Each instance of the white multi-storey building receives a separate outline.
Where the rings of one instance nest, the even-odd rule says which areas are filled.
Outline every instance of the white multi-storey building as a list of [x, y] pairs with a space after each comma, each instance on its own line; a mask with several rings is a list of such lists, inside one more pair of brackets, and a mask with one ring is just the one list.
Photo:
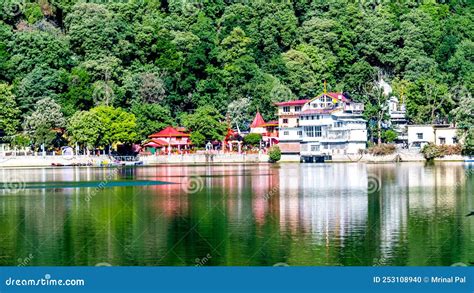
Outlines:
[[[292, 101], [298, 103], [299, 108], [293, 110], [283, 107], [288, 107], [290, 102], [278, 103], [280, 128], [279, 136], [281, 148], [283, 154], [293, 154], [298, 149], [301, 160], [306, 161], [313, 161], [328, 158], [335, 154], [356, 154], [362, 149], [366, 149], [367, 135], [366, 122], [362, 117], [362, 113], [364, 109], [363, 104], [353, 102], [341, 93], [325, 93], [311, 100]], [[289, 114], [294, 121], [291, 124]]]
[[297, 100], [295, 101], [288, 101], [275, 104], [278, 106], [278, 110], [279, 142], [279, 146], [282, 152], [286, 156], [293, 156], [299, 161], [300, 149], [300, 143], [302, 139], [302, 130], [300, 126], [300, 114], [304, 105], [311, 100]]

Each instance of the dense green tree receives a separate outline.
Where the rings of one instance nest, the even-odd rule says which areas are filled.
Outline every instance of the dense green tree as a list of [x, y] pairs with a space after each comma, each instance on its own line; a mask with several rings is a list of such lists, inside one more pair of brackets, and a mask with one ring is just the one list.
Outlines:
[[260, 143], [262, 139], [262, 135], [258, 133], [250, 133], [244, 137], [244, 143], [248, 145], [254, 146], [258, 146]]
[[472, 94], [465, 89], [461, 89], [458, 93], [460, 97], [458, 102], [458, 106], [453, 111], [453, 113], [457, 122], [456, 126], [460, 129], [460, 139], [464, 141], [463, 153], [467, 154], [472, 155], [474, 154], [474, 97], [473, 99]]
[[50, 69], [68, 69], [73, 62], [73, 57], [69, 48], [69, 43], [67, 37], [57, 28], [47, 22], [43, 22], [33, 27], [27, 26], [18, 30], [12, 35], [11, 40], [8, 44], [8, 51], [10, 55], [6, 68], [10, 79], [20, 78], [27, 74], [39, 66]]
[[7, 84], [0, 83], [0, 129], [5, 135], [10, 136], [14, 135], [18, 129], [20, 124], [20, 112], [16, 104], [15, 97], [12, 92], [12, 87]]
[[207, 141], [216, 140], [220, 141], [224, 138], [227, 128], [226, 124], [223, 122], [224, 118], [214, 107], [210, 106], [204, 106], [199, 108], [192, 114], [187, 114], [182, 117], [182, 121], [183, 125], [189, 129], [193, 133], [197, 133], [194, 135], [195, 141], [192, 142], [197, 145], [201, 145], [205, 142], [202, 139], [203, 136]]
[[158, 104], [143, 104], [138, 102], [132, 103], [131, 112], [136, 116], [137, 131], [140, 140], [146, 139], [150, 135], [165, 128], [167, 126], [174, 124], [174, 122], [171, 116], [169, 109], [162, 106]]
[[115, 143], [121, 143], [134, 142], [138, 139], [136, 119], [134, 114], [126, 112], [123, 108], [116, 108], [109, 106], [98, 106], [89, 110], [95, 114], [98, 118], [102, 127], [100, 131], [99, 145], [104, 146], [111, 145]]
[[432, 123], [438, 123], [447, 122], [449, 113], [453, 108], [454, 104], [453, 95], [446, 84], [438, 81], [434, 78], [430, 77], [426, 77], [418, 80], [416, 82], [410, 83], [407, 92], [407, 108], [408, 114], [412, 122], [417, 124]]
[[66, 121], [62, 114], [60, 106], [52, 98], [45, 98], [38, 101], [35, 105], [35, 110], [26, 117], [24, 125], [25, 132], [29, 135], [31, 142], [37, 145], [38, 148], [42, 143], [46, 147], [50, 146], [56, 138], [58, 133], [66, 125]]
[[[404, 81], [403, 99], [407, 104], [409, 121], [419, 123], [438, 121], [451, 122], [456, 117], [451, 111], [456, 105], [453, 87], [464, 86], [471, 94], [474, 90], [473, 77], [474, 5], [468, 1], [367, 1], [350, 3], [341, 0], [319, 1], [252, 1], [245, 3], [233, 1], [215, 0], [204, 3], [179, 0], [157, 1], [105, 1], [100, 4], [74, 0], [21, 1], [21, 10], [11, 11], [14, 0], [0, 6], [0, 83], [9, 84], [24, 119], [33, 111], [36, 102], [46, 97], [57, 101], [65, 117], [72, 117], [76, 111], [87, 111], [96, 106], [106, 106], [134, 111], [142, 136], [156, 127], [147, 113], [166, 114], [148, 105], [141, 111], [134, 104], [157, 104], [170, 110], [174, 118], [206, 106], [216, 108], [219, 115], [225, 115], [231, 103], [248, 98], [248, 112], [260, 111], [266, 119], [275, 119], [275, 101], [312, 97], [320, 93], [326, 79], [329, 91], [343, 91], [358, 101], [367, 101], [365, 85], [373, 81], [375, 73], [381, 72], [389, 83]], [[196, 134], [196, 141], [210, 138]], [[152, 125], [148, 130], [143, 125]]]
[[57, 70], [48, 67], [38, 66], [33, 69], [32, 71], [27, 74], [17, 83], [16, 92], [20, 109], [24, 112], [28, 112], [34, 110], [35, 103], [43, 98], [47, 97], [56, 100], [62, 87], [61, 82], [61, 72]]
[[375, 139], [378, 145], [382, 144], [383, 123], [388, 120], [388, 104], [389, 96], [385, 94], [383, 88], [377, 83], [370, 83], [366, 85], [365, 92], [365, 103], [364, 116], [369, 123], [369, 132], [373, 142]]
[[99, 145], [99, 141], [102, 132], [104, 128], [98, 114], [93, 111], [78, 111], [70, 118], [67, 125], [68, 137], [72, 143], [76, 143], [81, 146], [91, 149]]
[[312, 62], [309, 56], [304, 52], [292, 49], [282, 55], [288, 72], [285, 80], [292, 92], [297, 96], [303, 98], [312, 96], [318, 93], [320, 86], [323, 82], [315, 72], [312, 66], [311, 67]]
[[120, 15], [109, 10], [106, 5], [90, 3], [79, 3], [72, 7], [71, 13], [65, 17], [65, 22], [71, 44], [71, 48], [78, 54], [90, 58], [96, 59], [100, 56], [106, 56], [111, 54], [118, 57], [124, 57], [131, 54], [131, 45], [128, 39], [130, 34], [128, 25]]
[[58, 100], [62, 107], [63, 113], [68, 117], [73, 115], [77, 111], [90, 109], [94, 104], [93, 95], [94, 93], [92, 85], [92, 76], [85, 68], [79, 67], [75, 67], [69, 72], [62, 72], [60, 76], [60, 80], [63, 88], [62, 92], [58, 98]]

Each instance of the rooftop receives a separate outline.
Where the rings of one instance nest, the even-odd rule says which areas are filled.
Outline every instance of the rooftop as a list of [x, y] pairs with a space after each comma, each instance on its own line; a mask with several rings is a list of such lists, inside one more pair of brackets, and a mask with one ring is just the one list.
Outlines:
[[191, 134], [184, 133], [177, 130], [171, 126], [169, 126], [164, 129], [160, 131], [149, 136], [149, 138], [171, 137], [189, 137], [190, 135]]
[[287, 101], [283, 102], [275, 103], [275, 105], [280, 106], [294, 106], [303, 105], [310, 101], [309, 99], [301, 99], [303, 100], [299, 100]]
[[262, 126], [266, 123], [265, 122], [260, 112], [257, 112], [255, 117], [250, 127], [251, 128], [264, 127]]

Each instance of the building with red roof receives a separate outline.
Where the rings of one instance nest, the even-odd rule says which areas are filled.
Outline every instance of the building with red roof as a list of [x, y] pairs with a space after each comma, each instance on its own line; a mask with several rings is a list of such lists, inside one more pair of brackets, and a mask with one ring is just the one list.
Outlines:
[[257, 112], [250, 127], [250, 133], [257, 133], [262, 135], [262, 140], [269, 146], [278, 143], [278, 121], [273, 121], [265, 122], [262, 116], [258, 110]]
[[278, 107], [279, 125], [279, 145], [283, 155], [294, 155], [295, 159], [309, 160], [313, 161], [318, 157], [329, 157], [335, 154], [355, 154], [361, 149], [365, 149], [367, 139], [366, 122], [362, 117], [362, 113], [364, 109], [364, 105], [360, 103], [355, 103], [348, 97], [342, 93], [332, 92], [325, 92], [311, 99], [291, 101], [276, 103]]
[[[190, 140], [190, 134], [180, 131], [172, 126], [168, 126], [160, 131], [153, 134], [149, 135], [150, 140], [146, 142], [143, 146], [149, 148], [154, 148], [153, 153], [157, 150], [170, 152], [174, 150], [180, 151], [189, 149], [192, 144]], [[179, 129], [182, 130], [183, 128]]]

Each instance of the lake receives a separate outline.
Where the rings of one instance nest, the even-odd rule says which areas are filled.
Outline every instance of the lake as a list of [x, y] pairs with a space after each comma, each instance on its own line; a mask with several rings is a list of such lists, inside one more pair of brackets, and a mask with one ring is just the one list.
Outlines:
[[110, 168], [81, 167], [0, 169], [0, 265], [7, 266], [304, 266], [447, 266], [474, 262], [474, 217], [465, 217], [474, 208], [474, 166], [461, 163], [442, 163], [431, 165], [420, 163], [361, 164], [357, 163], [331, 164], [283, 164], [169, 165]]

